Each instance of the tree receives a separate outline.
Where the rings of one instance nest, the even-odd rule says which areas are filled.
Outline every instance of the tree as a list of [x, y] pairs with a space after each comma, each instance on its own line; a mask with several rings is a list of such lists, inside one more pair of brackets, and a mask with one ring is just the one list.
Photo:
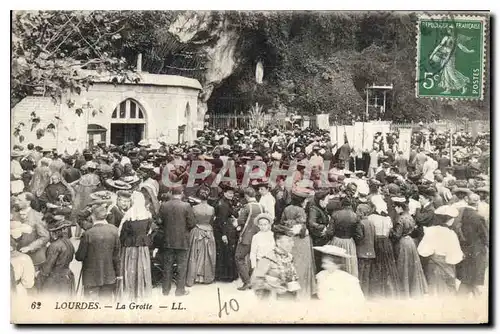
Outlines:
[[99, 73], [107, 72], [116, 77], [116, 82], [128, 80], [137, 81], [138, 77], [134, 75], [135, 58], [139, 52], [147, 53], [160, 43], [161, 34], [175, 16], [175, 12], [155, 11], [22, 11], [13, 13], [12, 60], [11, 104], [13, 106], [23, 98], [36, 92], [52, 97], [55, 102], [64, 102], [78, 110], [72, 101], [60, 101], [66, 91], [79, 94], [93, 83], [95, 76], [80, 76], [78, 69], [93, 69]]

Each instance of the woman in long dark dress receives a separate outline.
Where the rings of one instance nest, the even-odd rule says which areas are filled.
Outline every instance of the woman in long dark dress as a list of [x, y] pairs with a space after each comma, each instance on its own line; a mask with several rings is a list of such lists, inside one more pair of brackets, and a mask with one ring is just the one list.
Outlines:
[[310, 192], [306, 189], [298, 188], [292, 190], [291, 203], [284, 210], [280, 221], [273, 225], [273, 231], [293, 236], [294, 242], [292, 252], [293, 262], [297, 272], [300, 289], [297, 294], [298, 299], [310, 299], [316, 292], [315, 265], [312, 244], [306, 225], [307, 220], [307, 216], [303, 206], [305, 199], [310, 196]]
[[[314, 200], [308, 211], [308, 219], [307, 224], [310, 236], [311, 236], [313, 246], [322, 246], [328, 243], [331, 239], [333, 235], [331, 220], [330, 216], [326, 210], [329, 198], [327, 196], [329, 191], [317, 191], [314, 196]], [[321, 270], [321, 263], [322, 255], [318, 252], [314, 252], [316, 271]]]
[[64, 216], [55, 216], [53, 221], [48, 227], [50, 234], [51, 242], [46, 253], [46, 261], [41, 265], [40, 272], [42, 283], [42, 292], [52, 295], [72, 296], [75, 291], [75, 281], [73, 272], [70, 270], [69, 265], [74, 258], [75, 250], [71, 242], [67, 236], [68, 234], [66, 230], [71, 226], [70, 222], [64, 220]]
[[394, 257], [393, 247], [389, 237], [393, 224], [387, 212], [387, 204], [380, 198], [372, 201], [375, 206], [375, 212], [367, 218], [374, 223], [376, 236], [374, 247], [376, 256], [372, 268], [372, 272], [370, 276], [370, 290], [375, 298], [398, 298], [400, 289], [398, 274]]
[[358, 276], [358, 267], [355, 241], [361, 240], [363, 236], [363, 231], [362, 227], [359, 223], [356, 213], [353, 211], [351, 199], [349, 197], [345, 197], [341, 202], [342, 209], [333, 213], [332, 217], [333, 223], [333, 239], [328, 244], [343, 248], [350, 256], [349, 258], [345, 258], [345, 271], [357, 278]]
[[404, 197], [391, 198], [395, 208], [399, 215], [390, 236], [395, 243], [395, 249], [396, 265], [398, 272], [402, 297], [407, 298], [412, 298], [419, 297], [427, 293], [427, 284], [416, 245], [411, 235], [415, 228], [415, 223], [409, 212], [409, 208]]
[[193, 210], [197, 223], [190, 233], [190, 238], [188, 258], [188, 264], [186, 280], [186, 285], [191, 287], [195, 283], [201, 283], [208, 284], [213, 282], [215, 278], [216, 252], [216, 247], [212, 225], [214, 216], [214, 208], [207, 203], [211, 191], [204, 187], [199, 189], [198, 193], [198, 197], [202, 202], [194, 206]]
[[146, 207], [146, 203], [142, 192], [134, 192], [132, 195], [132, 206], [125, 214], [123, 218], [119, 229], [120, 233], [121, 251], [121, 275], [123, 278], [123, 297], [133, 299], [138, 299], [150, 297], [152, 290], [151, 265], [149, 247], [151, 243], [149, 235], [152, 223], [152, 215]]
[[216, 246], [216, 262], [215, 277], [217, 281], [231, 282], [237, 279], [238, 275], [236, 269], [235, 256], [235, 252], [238, 239], [238, 233], [232, 223], [231, 220], [237, 215], [233, 205], [234, 189], [228, 185], [222, 184], [220, 186], [224, 189], [221, 197], [218, 201], [215, 207], [215, 219], [213, 229]]

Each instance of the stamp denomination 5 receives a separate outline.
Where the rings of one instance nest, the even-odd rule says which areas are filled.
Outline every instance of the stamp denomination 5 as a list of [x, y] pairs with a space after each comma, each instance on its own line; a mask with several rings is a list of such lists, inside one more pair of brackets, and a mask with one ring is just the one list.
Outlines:
[[419, 17], [417, 28], [417, 46], [416, 97], [433, 98], [482, 100], [484, 95], [485, 61], [485, 45], [486, 17], [479, 16], [449, 15], [428, 15]]

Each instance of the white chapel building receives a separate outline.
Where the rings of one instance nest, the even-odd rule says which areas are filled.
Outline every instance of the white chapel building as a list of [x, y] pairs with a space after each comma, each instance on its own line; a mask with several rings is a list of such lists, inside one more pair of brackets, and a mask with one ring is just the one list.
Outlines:
[[[23, 99], [12, 109], [11, 120], [11, 132], [22, 123], [20, 135], [24, 136], [23, 145], [30, 143], [41, 146], [46, 149], [57, 149], [59, 153], [66, 150], [71, 154], [76, 150], [95, 145], [98, 141], [104, 141], [108, 144], [120, 145], [129, 142], [137, 143], [144, 139], [152, 143], [159, 141], [174, 143], [186, 141], [192, 142], [196, 137], [196, 131], [203, 129], [203, 119], [199, 120], [197, 116], [198, 102], [198, 95], [202, 88], [198, 80], [180, 76], [155, 74], [139, 72], [139, 83], [128, 82], [113, 84], [110, 76], [98, 76], [88, 91], [82, 91], [80, 95], [72, 94], [63, 99], [61, 103], [55, 104], [50, 97], [30, 96]], [[32, 131], [30, 119], [33, 111], [40, 118], [40, 122]], [[37, 129], [46, 129], [49, 124], [53, 125], [54, 131], [45, 131], [43, 137], [37, 138]], [[19, 144], [19, 137], [12, 136], [12, 145]], [[71, 109], [66, 102], [69, 97], [75, 103]], [[84, 74], [97, 75], [94, 71], [80, 70]], [[74, 110], [84, 105], [79, 117]]]

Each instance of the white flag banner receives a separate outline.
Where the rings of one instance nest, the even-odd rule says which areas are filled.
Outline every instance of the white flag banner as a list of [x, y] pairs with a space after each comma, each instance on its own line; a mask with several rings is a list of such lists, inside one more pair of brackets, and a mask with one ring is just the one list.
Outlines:
[[339, 134], [339, 142], [342, 144], [340, 145], [344, 144], [344, 133], [346, 134], [349, 145], [352, 148], [355, 142], [355, 130], [353, 125], [348, 125], [350, 126], [343, 126], [338, 128], [340, 128], [341, 136]]
[[329, 114], [318, 114], [317, 116], [316, 114], [316, 119], [317, 127], [322, 130], [326, 130], [330, 128], [329, 119]]
[[398, 143], [399, 148], [398, 149], [403, 152], [403, 156], [409, 159], [410, 155], [411, 147], [411, 143], [412, 129], [410, 128], [400, 128], [399, 131], [399, 145]]
[[366, 122], [365, 123], [361, 122], [356, 122], [354, 126], [354, 133], [355, 139], [354, 146], [356, 150], [366, 150], [370, 151], [373, 146], [374, 135], [374, 131], [372, 123]]
[[339, 137], [339, 127], [337, 126], [331, 126], [330, 129], [330, 135], [331, 143], [337, 143], [337, 144], [342, 140], [343, 136], [341, 133]]

